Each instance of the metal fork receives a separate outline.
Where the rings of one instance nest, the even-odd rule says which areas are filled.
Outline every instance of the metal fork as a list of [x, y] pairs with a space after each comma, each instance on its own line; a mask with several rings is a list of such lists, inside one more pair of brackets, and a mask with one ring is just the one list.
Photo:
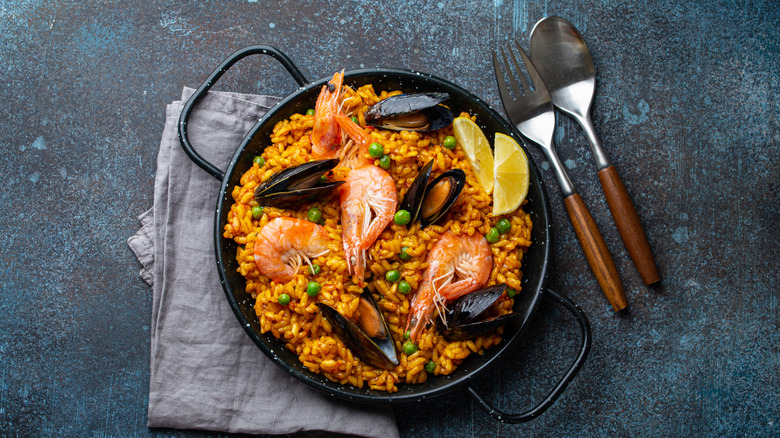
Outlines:
[[[493, 50], [493, 64], [501, 99], [508, 116], [521, 134], [539, 146], [548, 158], [559, 184], [570, 219], [590, 267], [607, 298], [617, 312], [629, 306], [618, 274], [605, 242], [582, 199], [575, 189], [554, 149], [553, 138], [555, 123], [555, 114], [549, 93], [532, 63], [520, 45], [513, 42], [522, 59], [519, 63], [511, 47], [508, 48], [510, 63], [503, 49], [500, 49], [504, 68], [508, 77], [508, 81], [502, 72], [502, 65]], [[533, 85], [533, 89], [529, 86], [522, 73], [524, 66]], [[521, 84], [511, 74], [512, 65]]]

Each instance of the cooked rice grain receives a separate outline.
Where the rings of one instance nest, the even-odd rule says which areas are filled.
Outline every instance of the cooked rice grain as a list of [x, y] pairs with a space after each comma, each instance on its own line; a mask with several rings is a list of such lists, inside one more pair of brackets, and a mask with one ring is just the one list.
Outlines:
[[[431, 133], [395, 132], [371, 129], [371, 137], [382, 144], [393, 162], [387, 172], [393, 177], [400, 201], [423, 165], [434, 159], [433, 175], [455, 168], [463, 169], [467, 178], [463, 192], [443, 220], [420, 231], [419, 223], [408, 227], [391, 223], [368, 251], [367, 271], [374, 275], [370, 286], [388, 323], [401, 363], [393, 370], [378, 369], [360, 361], [332, 332], [332, 328], [315, 303], [321, 302], [333, 307], [348, 318], [356, 314], [361, 290], [349, 276], [342, 246], [339, 203], [337, 195], [312, 205], [321, 210], [325, 228], [331, 239], [330, 252], [313, 260], [322, 270], [313, 276], [306, 265], [286, 285], [272, 282], [258, 270], [253, 257], [253, 249], [256, 233], [274, 217], [291, 217], [305, 219], [309, 206], [293, 210], [264, 206], [262, 217], [254, 219], [250, 210], [255, 206], [254, 191], [258, 184], [285, 168], [302, 164], [310, 160], [311, 146], [309, 135], [313, 125], [313, 115], [295, 114], [276, 125], [270, 137], [271, 144], [261, 153], [266, 162], [261, 166], [253, 164], [230, 193], [235, 202], [228, 213], [223, 236], [237, 243], [238, 272], [246, 278], [246, 292], [255, 299], [255, 310], [263, 333], [269, 332], [297, 354], [303, 365], [335, 382], [395, 393], [398, 384], [415, 384], [425, 382], [429, 374], [423, 369], [429, 360], [435, 363], [434, 375], [449, 375], [471, 354], [480, 354], [501, 341], [502, 328], [472, 340], [449, 342], [432, 327], [425, 329], [418, 342], [419, 351], [409, 356], [403, 353], [402, 344], [412, 296], [419, 287], [426, 267], [425, 257], [443, 233], [449, 231], [457, 235], [485, 234], [503, 217], [510, 219], [512, 230], [491, 246], [494, 262], [488, 285], [504, 282], [511, 288], [520, 291], [522, 258], [530, 245], [531, 219], [521, 208], [509, 215], [492, 217], [491, 198], [479, 185], [462, 148], [448, 150], [441, 146], [445, 137], [453, 134], [450, 127]], [[370, 84], [356, 89], [345, 88], [342, 109], [365, 126], [364, 115], [369, 106], [400, 91], [376, 93]], [[400, 294], [396, 283], [386, 281], [384, 275], [388, 270], [400, 270], [403, 279], [411, 285], [413, 292], [407, 295]], [[306, 286], [309, 280], [322, 284], [322, 291], [314, 299], [306, 294]], [[329, 177], [334, 180], [345, 180], [348, 170], [337, 166]], [[511, 312], [513, 301], [504, 295], [500, 304], [502, 314]], [[291, 297], [290, 303], [284, 307], [277, 302], [283, 292]], [[397, 257], [404, 246], [411, 258], [404, 262]]]

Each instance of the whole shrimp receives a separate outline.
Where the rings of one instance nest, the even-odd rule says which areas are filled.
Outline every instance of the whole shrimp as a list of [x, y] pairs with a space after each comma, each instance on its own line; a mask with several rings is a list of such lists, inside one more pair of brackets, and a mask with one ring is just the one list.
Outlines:
[[339, 187], [340, 193], [342, 232], [344, 250], [349, 271], [357, 276], [361, 287], [365, 285], [364, 279], [366, 259], [366, 250], [370, 247], [393, 218], [397, 203], [397, 196], [394, 182], [391, 176], [381, 168], [371, 165], [351, 170], [347, 176], [345, 183]]
[[419, 289], [413, 297], [406, 329], [412, 326], [410, 339], [416, 340], [430, 321], [436, 309], [442, 309], [446, 303], [476, 290], [487, 283], [492, 269], [493, 261], [491, 249], [484, 236], [478, 234], [457, 236], [448, 231], [440, 239], [429, 252], [426, 258], [428, 266], [423, 275]]
[[258, 233], [253, 249], [255, 261], [260, 272], [274, 281], [281, 282], [287, 282], [291, 280], [305, 260], [311, 265], [310, 259], [326, 254], [329, 250], [328, 245], [330, 239], [325, 228], [311, 222], [289, 217], [281, 217], [270, 220]]
[[342, 144], [342, 136], [339, 126], [336, 122], [336, 115], [340, 113], [340, 104], [339, 100], [341, 92], [343, 80], [343, 71], [335, 73], [333, 77], [327, 84], [323, 86], [315, 105], [314, 122], [310, 137], [312, 144], [312, 156], [316, 159], [329, 159], [337, 157]]

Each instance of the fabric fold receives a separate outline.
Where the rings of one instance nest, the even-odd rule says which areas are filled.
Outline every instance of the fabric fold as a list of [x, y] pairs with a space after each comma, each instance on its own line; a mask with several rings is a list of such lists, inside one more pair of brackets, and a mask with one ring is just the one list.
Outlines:
[[[158, 155], [153, 208], [139, 216], [140, 230], [128, 239], [128, 244], [141, 264], [140, 277], [152, 286], [151, 345], [148, 426], [254, 434], [339, 433], [359, 436], [391, 438], [400, 436], [390, 407], [359, 405], [340, 401], [316, 391], [289, 375], [264, 355], [243, 331], [225, 299], [216, 268], [214, 249], [214, 212], [221, 183], [201, 169], [188, 158], [179, 144], [176, 127], [183, 105], [195, 90], [185, 87], [180, 101], [173, 102], [166, 108], [166, 120]], [[197, 105], [188, 124], [190, 140], [200, 155], [220, 169], [225, 169], [246, 133], [279, 99], [274, 97], [210, 91]]]

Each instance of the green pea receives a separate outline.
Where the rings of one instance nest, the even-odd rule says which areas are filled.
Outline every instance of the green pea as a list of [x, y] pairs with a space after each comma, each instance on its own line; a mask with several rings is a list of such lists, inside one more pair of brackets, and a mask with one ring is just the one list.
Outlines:
[[504, 218], [500, 220], [499, 220], [497, 224], [496, 225], [496, 229], [497, 229], [499, 233], [504, 234], [508, 233], [511, 229], [511, 223], [508, 219]]
[[307, 215], [308, 220], [312, 222], [317, 223], [322, 219], [322, 212], [319, 208], [315, 207], [313, 207], [308, 210]]
[[290, 295], [286, 294], [281, 294], [278, 298], [278, 303], [281, 305], [286, 305], [290, 303], [291, 299]]
[[456, 147], [457, 141], [455, 137], [453, 136], [448, 136], [443, 140], [442, 145], [444, 148], [452, 150]]
[[488, 232], [485, 237], [488, 243], [496, 243], [499, 239], [500, 234], [498, 230], [495, 228], [491, 228]]
[[394, 283], [399, 281], [401, 277], [400, 272], [397, 270], [393, 270], [386, 272], [385, 276], [386, 280], [391, 282]]
[[378, 143], [373, 143], [369, 145], [369, 155], [374, 158], [379, 158], [383, 156], [384, 154], [384, 146]]
[[312, 281], [308, 283], [307, 288], [307, 292], [308, 296], [313, 297], [317, 296], [320, 292], [321, 291], [321, 287], [320, 283], [313, 281]]
[[257, 156], [253, 159], [253, 163], [257, 164], [260, 168], [261, 167], [265, 164], [265, 159], [261, 156]]
[[324, 175], [322, 175], [318, 181], [319, 184], [322, 184], [327, 183], [327, 177]]
[[410, 293], [411, 291], [411, 285], [407, 282], [403, 280], [399, 282], [398, 286], [398, 290], [400, 293], [405, 295]]
[[410, 256], [407, 252], [408, 247], [403, 247], [402, 246], [401, 251], [399, 254], [399, 258], [402, 260], [407, 261], [411, 259], [411, 254]]
[[258, 219], [261, 217], [262, 217], [263, 212], [263, 208], [260, 206], [253, 206], [251, 210], [253, 219]]
[[507, 288], [506, 293], [507, 291], [507, 295], [509, 298], [513, 298], [517, 295], [517, 291], [511, 288]]
[[418, 347], [415, 342], [411, 341], [412, 340], [408, 340], [403, 344], [402, 349], [403, 347], [403, 352], [407, 355], [411, 355], [418, 351]]
[[425, 364], [424, 368], [427, 373], [429, 373], [429, 374], [434, 372], [436, 367], [436, 363], [434, 361], [430, 360]]
[[315, 114], [315, 110], [313, 109], [308, 109], [306, 113], [306, 115], [313, 115]]
[[389, 155], [385, 154], [379, 160], [379, 166], [384, 169], [389, 169], [392, 161]]
[[352, 116], [351, 119], [353, 123], [358, 124], [359, 124], [359, 121], [357, 117], [356, 116]]
[[399, 225], [405, 225], [409, 223], [411, 219], [411, 216], [408, 210], [399, 210], [394, 216], [394, 222]]
[[411, 332], [412, 331], [408, 330], [404, 332], [403, 338], [404, 340], [408, 340], [409, 339], [411, 335]]
[[321, 269], [321, 267], [320, 266], [316, 264], [312, 264], [309, 269], [310, 273], [313, 275], [317, 275], [320, 273]]

